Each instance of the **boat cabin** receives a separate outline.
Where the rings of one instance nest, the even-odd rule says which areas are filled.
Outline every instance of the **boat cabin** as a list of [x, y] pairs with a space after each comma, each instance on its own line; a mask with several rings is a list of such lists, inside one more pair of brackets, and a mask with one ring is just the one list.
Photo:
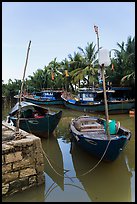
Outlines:
[[134, 97], [132, 92], [133, 92], [131, 87], [114, 87], [111, 89], [115, 91], [113, 95], [112, 95], [110, 99], [113, 100], [113, 99], [118, 100], [124, 100], [133, 99]]
[[[78, 95], [79, 101], [84, 103], [95, 102], [101, 102], [103, 100], [104, 96], [103, 90], [98, 88], [99, 89], [91, 88], [93, 89], [82, 88], [84, 89], [79, 89], [78, 91]], [[116, 91], [114, 90], [108, 90], [106, 91], [107, 93], [108, 98], [112, 96], [110, 95]]]
[[[100, 102], [104, 100], [104, 97], [103, 88], [82, 88], [78, 90], [78, 97], [79, 101], [86, 104], [87, 103], [92, 102], [96, 103], [94, 102]], [[112, 101], [117, 100], [123, 101], [126, 100], [131, 99], [133, 98], [132, 89], [129, 87], [113, 87], [109, 89], [106, 89], [106, 92], [108, 101]]]
[[39, 98], [44, 100], [48, 99], [46, 100], [54, 100], [61, 99], [61, 97], [62, 91], [60, 90], [53, 90], [55, 91], [51, 90], [43, 90], [45, 91], [38, 92], [34, 92], [33, 95], [35, 99], [39, 99]]

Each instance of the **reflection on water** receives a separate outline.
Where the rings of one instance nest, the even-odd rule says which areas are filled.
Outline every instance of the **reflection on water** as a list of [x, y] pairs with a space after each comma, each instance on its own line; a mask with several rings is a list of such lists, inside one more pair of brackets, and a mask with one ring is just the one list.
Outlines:
[[64, 172], [63, 159], [61, 150], [57, 139], [54, 135], [50, 135], [50, 138], [46, 139], [42, 139], [42, 146], [45, 153], [44, 162], [44, 166], [45, 166], [44, 170], [47, 175], [52, 178], [53, 181], [63, 190], [64, 190]]
[[22, 193], [17, 193], [8, 197], [4, 197], [2, 200], [2, 202], [43, 202], [44, 200], [45, 185], [43, 184], [38, 187], [33, 187], [24, 191], [20, 192]]
[[88, 195], [93, 202], [106, 202], [131, 201], [131, 189], [129, 188], [130, 184], [130, 179], [132, 175], [132, 174], [128, 169], [123, 154], [120, 155], [119, 159], [111, 163], [103, 162], [97, 167], [92, 171], [86, 174], [85, 173], [87, 172], [93, 167], [97, 164], [98, 160], [85, 152], [81, 149], [73, 142], [71, 149], [72, 158], [74, 167], [75, 169], [77, 178], [79, 179]]
[[[70, 142], [69, 124], [72, 118], [77, 117], [83, 113], [76, 111], [71, 111], [66, 109], [62, 109], [63, 113], [62, 118], [55, 131], [47, 140], [43, 138], [42, 140], [42, 146], [45, 153], [44, 160], [45, 166], [44, 170], [45, 174], [45, 184], [38, 187], [34, 187], [28, 190], [13, 195], [6, 198], [3, 198], [3, 202], [18, 202], [22, 201], [27, 202], [85, 202], [133, 202], [135, 201], [135, 118], [130, 118], [128, 114], [120, 115], [112, 115], [109, 119], [115, 119], [120, 121], [121, 125], [129, 129], [132, 133], [131, 139], [128, 143], [124, 150], [120, 155], [118, 159], [113, 162], [102, 162], [92, 171], [83, 176], [81, 176], [95, 166], [98, 161], [99, 160], [93, 157], [83, 150], [73, 142]], [[6, 111], [4, 108], [1, 115], [3, 120], [10, 109], [6, 105]], [[54, 110], [60, 110], [60, 108], [51, 108]]]

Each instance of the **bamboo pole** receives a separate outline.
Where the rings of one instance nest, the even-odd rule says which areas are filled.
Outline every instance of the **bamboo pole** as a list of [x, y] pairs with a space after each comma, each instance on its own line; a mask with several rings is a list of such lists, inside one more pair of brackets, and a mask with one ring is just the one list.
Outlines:
[[103, 82], [103, 87], [104, 97], [105, 109], [106, 123], [106, 132], [109, 140], [110, 138], [109, 123], [108, 107], [107, 101], [106, 90], [105, 80], [104, 71], [104, 63], [101, 67], [102, 76]]
[[28, 60], [29, 53], [31, 41], [30, 41], [28, 46], [26, 60], [24, 70], [23, 77], [22, 81], [20, 94], [19, 101], [19, 108], [18, 117], [16, 125], [16, 136], [19, 135], [19, 124], [21, 109], [21, 102], [23, 89], [25, 76], [26, 69]]
[[[98, 62], [98, 70], [99, 69], [101, 69], [101, 73], [103, 82], [103, 87], [104, 99], [105, 109], [106, 123], [106, 131], [108, 139], [110, 139], [109, 122], [108, 107], [107, 101], [106, 90], [105, 80], [104, 71], [104, 67], [105, 69], [104, 65], [104, 63], [101, 67]], [[98, 26], [96, 26], [94, 25], [95, 32], [97, 36], [97, 40], [98, 54], [98, 60], [99, 62], [99, 37]]]

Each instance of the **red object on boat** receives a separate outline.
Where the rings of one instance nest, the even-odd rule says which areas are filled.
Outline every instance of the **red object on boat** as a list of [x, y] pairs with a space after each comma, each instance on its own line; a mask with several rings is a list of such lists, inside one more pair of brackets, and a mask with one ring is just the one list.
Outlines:
[[130, 110], [129, 113], [130, 117], [134, 117], [135, 115], [135, 110]]

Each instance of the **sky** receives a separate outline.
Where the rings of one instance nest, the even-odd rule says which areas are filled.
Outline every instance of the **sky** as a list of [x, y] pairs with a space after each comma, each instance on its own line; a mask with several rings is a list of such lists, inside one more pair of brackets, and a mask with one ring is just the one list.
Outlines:
[[66, 58], [69, 59], [68, 56], [70, 53], [73, 57], [75, 52], [79, 52], [78, 47], [85, 49], [88, 43], [92, 42], [97, 46], [97, 37], [94, 29], [94, 25], [98, 26], [99, 39], [99, 43], [102, 48], [110, 50], [113, 49], [119, 49], [117, 43], [127, 42], [128, 36], [135, 37], [135, 2], [2, 2], [2, 79], [6, 84], [10, 78], [14, 81], [16, 79], [22, 80], [29, 41], [31, 40], [31, 42], [28, 60], [25, 76], [27, 79], [29, 75], [33, 75], [38, 69], [42, 69], [50, 63], [55, 57], [57, 62], [60, 62]]

